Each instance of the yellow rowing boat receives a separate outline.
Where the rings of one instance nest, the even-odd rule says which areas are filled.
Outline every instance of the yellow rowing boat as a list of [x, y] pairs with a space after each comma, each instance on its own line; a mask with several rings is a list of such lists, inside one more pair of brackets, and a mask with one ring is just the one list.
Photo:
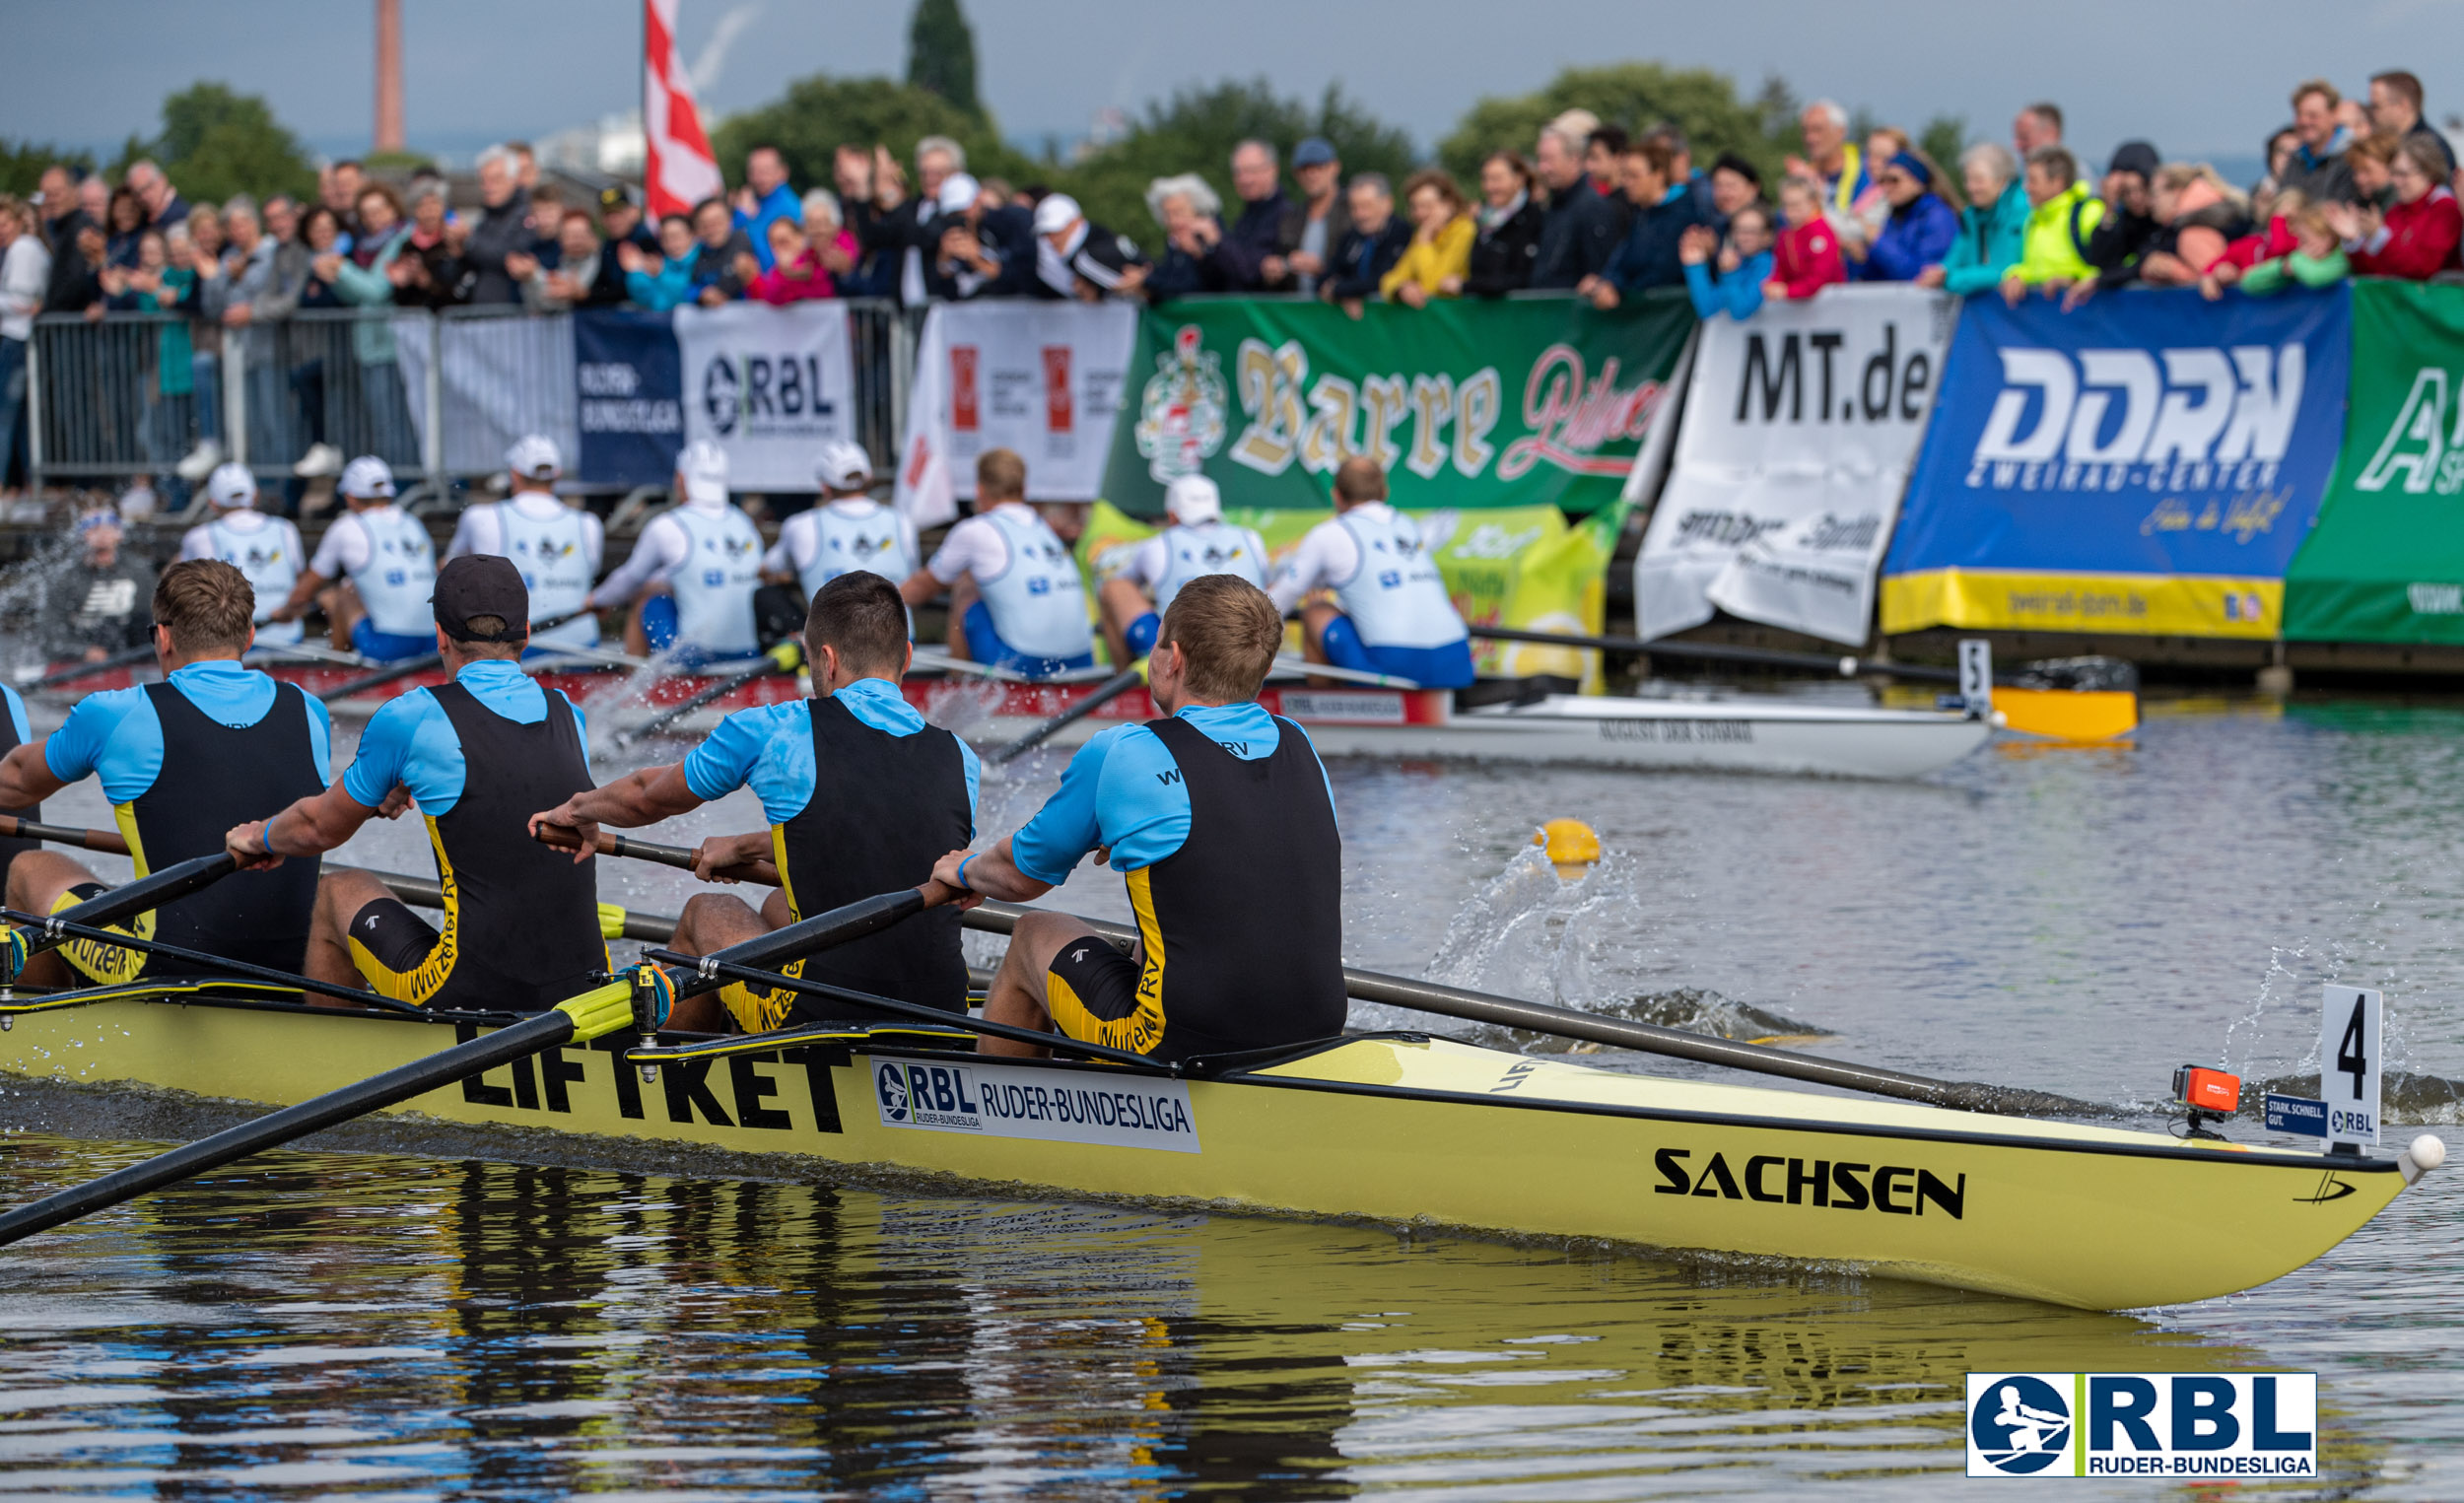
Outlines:
[[[980, 1059], [958, 1030], [847, 1026], [750, 1038], [672, 1041], [651, 1050], [618, 1036], [547, 1052], [393, 1109], [448, 1123], [565, 1136], [727, 1151], [777, 1160], [783, 1176], [831, 1170], [929, 1176], [1049, 1195], [1174, 1202], [1235, 1211], [1420, 1223], [1497, 1234], [1605, 1241], [1718, 1258], [1779, 1260], [2104, 1310], [2203, 1299], [2261, 1284], [2317, 1259], [2366, 1222], [2438, 1156], [2336, 1157], [2117, 1129], [1598, 1069], [1407, 1033], [1346, 1038], [1183, 1076], [1100, 1063]], [[120, 1093], [174, 1093], [267, 1107], [299, 1103], [510, 1022], [504, 1015], [396, 1016], [306, 1008], [225, 983], [168, 990], [159, 984], [68, 1007], [30, 997], [1, 1004], [0, 1074]]]

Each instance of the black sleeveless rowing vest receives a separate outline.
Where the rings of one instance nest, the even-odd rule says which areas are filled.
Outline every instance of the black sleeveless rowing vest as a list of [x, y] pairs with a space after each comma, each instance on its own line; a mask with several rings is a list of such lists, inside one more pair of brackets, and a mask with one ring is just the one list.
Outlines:
[[[234, 727], [213, 719], [168, 682], [144, 686], [161, 727], [164, 761], [153, 785], [120, 815], [139, 875], [225, 849], [227, 832], [239, 824], [271, 817], [299, 799], [323, 792], [325, 781], [315, 755], [310, 710], [300, 686], [282, 682], [268, 711], [253, 726]], [[231, 959], [297, 972], [304, 963], [320, 867], [320, 859], [294, 857], [267, 871], [239, 872], [156, 912], [151, 937]], [[145, 976], [192, 974], [198, 967], [155, 956], [144, 967]]]
[[428, 818], [445, 908], [436, 959], [445, 959], [445, 979], [426, 1005], [528, 1012], [553, 1005], [583, 990], [608, 961], [598, 922], [594, 856], [580, 862], [529, 838], [529, 817], [593, 786], [575, 717], [563, 694], [548, 689], [546, 713], [538, 723], [520, 724], [490, 710], [458, 682], [431, 690], [455, 731], [466, 771], [463, 791], [447, 814]]
[[[896, 736], [862, 722], [834, 697], [808, 701], [814, 745], [815, 791], [804, 810], [773, 831], [790, 908], [800, 920], [868, 896], [924, 883], [941, 855], [971, 844], [973, 820], [960, 742], [949, 731], [929, 724], [911, 735]], [[967, 978], [960, 945], [960, 912], [946, 907], [925, 912], [884, 931], [808, 957], [789, 975], [956, 1012], [966, 1007]], [[814, 1020], [884, 1016], [871, 1009], [805, 995], [796, 1002], [795, 1017]]]
[[[9, 839], [0, 841], [0, 880], [4, 880], [7, 870], [19, 854], [39, 848], [39, 842]], [[17, 735], [13, 717], [7, 711], [5, 703], [0, 703], [0, 757], [22, 744]], [[40, 822], [42, 817], [41, 806], [37, 803], [24, 808], [0, 808], [0, 814]]]
[[1147, 722], [1177, 763], [1191, 800], [1192, 826], [1180, 851], [1127, 876], [1146, 955], [1139, 994], [1159, 996], [1165, 1029], [1150, 1054], [1167, 1060], [1297, 1043], [1340, 1034], [1348, 1010], [1341, 959], [1340, 839], [1322, 768], [1300, 728], [1277, 717], [1278, 746], [1270, 756], [1253, 761], [1237, 758], [1187, 720], [1172, 717]]

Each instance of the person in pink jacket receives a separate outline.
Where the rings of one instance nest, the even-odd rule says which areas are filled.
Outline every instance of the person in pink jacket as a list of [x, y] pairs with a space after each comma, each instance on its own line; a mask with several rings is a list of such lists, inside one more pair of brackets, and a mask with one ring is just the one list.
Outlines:
[[[746, 298], [781, 307], [798, 301], [826, 299], [836, 296], [832, 275], [800, 225], [788, 218], [773, 219], [767, 230], [767, 239], [773, 254], [773, 269], [755, 275], [746, 286]], [[842, 239], [848, 239], [845, 230], [838, 232]]]

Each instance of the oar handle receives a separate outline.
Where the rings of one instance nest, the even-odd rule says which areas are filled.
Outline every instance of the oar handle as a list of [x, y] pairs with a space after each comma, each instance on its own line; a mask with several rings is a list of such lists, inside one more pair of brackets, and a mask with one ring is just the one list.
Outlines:
[[992, 760], [996, 765], [1008, 763], [1039, 745], [1046, 739], [1144, 682], [1144, 676], [1135, 666], [1125, 669], [1066, 711], [1046, 720], [995, 753]]
[[[595, 849], [598, 854], [621, 858], [644, 860], [687, 871], [694, 871], [696, 854], [692, 849], [643, 841], [604, 829], [599, 832]], [[762, 861], [721, 868], [716, 874], [723, 880], [773, 886], [781, 885], [779, 877], [771, 862]], [[579, 847], [566, 827], [542, 824], [533, 831], [534, 838], [549, 848], [570, 853]]]
[[[237, 870], [235, 858], [227, 852], [184, 860], [65, 910], [53, 916], [65, 922], [101, 929], [190, 895]], [[34, 931], [27, 934], [29, 953], [36, 953], [56, 947], [60, 941]]]
[[87, 828], [56, 826], [14, 816], [0, 816], [0, 838], [35, 841], [123, 855], [129, 854], [125, 838], [115, 832]]

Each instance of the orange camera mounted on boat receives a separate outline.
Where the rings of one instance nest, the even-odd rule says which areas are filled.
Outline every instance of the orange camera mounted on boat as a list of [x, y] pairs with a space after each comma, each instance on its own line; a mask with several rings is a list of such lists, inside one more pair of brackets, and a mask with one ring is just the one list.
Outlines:
[[2225, 1120], [2237, 1112], [2240, 1083], [2238, 1077], [2221, 1069], [2184, 1063], [2177, 1068], [2172, 1077], [2173, 1100], [2188, 1110], [2188, 1136], [2217, 1136], [2202, 1129], [2205, 1122]]

